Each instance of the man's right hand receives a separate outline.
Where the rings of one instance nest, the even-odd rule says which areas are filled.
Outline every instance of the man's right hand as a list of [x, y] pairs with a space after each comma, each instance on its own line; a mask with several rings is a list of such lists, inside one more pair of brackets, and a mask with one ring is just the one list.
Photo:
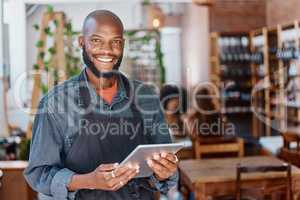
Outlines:
[[125, 185], [139, 173], [139, 166], [126, 165], [122, 166], [121, 166], [117, 164], [102, 164], [90, 174], [91, 178], [91, 189], [97, 189], [109, 191], [116, 191], [118, 190]]

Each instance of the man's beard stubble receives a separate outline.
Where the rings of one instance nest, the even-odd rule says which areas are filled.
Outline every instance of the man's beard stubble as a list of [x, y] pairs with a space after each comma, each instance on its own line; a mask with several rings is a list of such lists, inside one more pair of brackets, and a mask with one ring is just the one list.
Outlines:
[[102, 77], [103, 78], [110, 78], [117, 74], [119, 72], [119, 68], [121, 64], [123, 56], [123, 55], [120, 56], [117, 63], [113, 66], [113, 68], [111, 72], [102, 72], [97, 69], [95, 65], [90, 59], [86, 51], [85, 46], [83, 46], [82, 51], [82, 56], [84, 64], [91, 70], [94, 75], [98, 78]]

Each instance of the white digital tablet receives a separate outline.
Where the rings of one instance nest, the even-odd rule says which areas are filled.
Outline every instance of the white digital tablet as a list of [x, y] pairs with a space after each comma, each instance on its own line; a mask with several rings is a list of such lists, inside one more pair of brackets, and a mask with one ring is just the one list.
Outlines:
[[133, 164], [137, 164], [140, 166], [140, 170], [139, 174], [137, 174], [135, 178], [147, 177], [152, 176], [153, 172], [147, 163], [147, 159], [152, 158], [153, 154], [166, 152], [164, 153], [177, 153], [180, 149], [184, 147], [184, 145], [180, 143], [173, 143], [169, 144], [161, 144], [141, 145], [137, 146], [127, 157], [126, 159], [122, 161], [121, 165], [127, 164], [129, 163], [135, 165]]

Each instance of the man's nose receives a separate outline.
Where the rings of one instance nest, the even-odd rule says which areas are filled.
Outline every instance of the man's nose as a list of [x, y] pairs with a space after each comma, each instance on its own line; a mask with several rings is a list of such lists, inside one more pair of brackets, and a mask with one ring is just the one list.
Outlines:
[[100, 47], [100, 49], [101, 53], [105, 54], [109, 54], [112, 53], [113, 49], [112, 50], [112, 45], [108, 42], [103, 43]]

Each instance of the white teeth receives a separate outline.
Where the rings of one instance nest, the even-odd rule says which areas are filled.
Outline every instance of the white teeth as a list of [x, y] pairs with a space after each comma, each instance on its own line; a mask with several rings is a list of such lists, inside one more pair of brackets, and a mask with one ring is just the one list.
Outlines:
[[110, 58], [99, 58], [101, 57], [97, 58], [98, 61], [103, 62], [110, 62], [114, 59]]

